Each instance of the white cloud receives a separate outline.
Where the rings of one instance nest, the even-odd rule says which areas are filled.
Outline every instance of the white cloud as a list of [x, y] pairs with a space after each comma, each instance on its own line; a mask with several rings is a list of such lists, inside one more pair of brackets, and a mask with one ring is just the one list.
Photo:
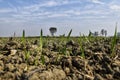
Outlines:
[[54, 1], [49, 1], [44, 4], [40, 6], [45, 6], [49, 7], [58, 5], [58, 3]]
[[[11, 14], [13, 18], [18, 19], [24, 19], [24, 21], [30, 21], [32, 18], [33, 22], [35, 20], [43, 19], [52, 18], [58, 18], [62, 17], [64, 18], [74, 16], [76, 18], [78, 17], [76, 16], [83, 17], [92, 15], [96, 16], [97, 15], [101, 16], [100, 15], [106, 16], [103, 14], [107, 14], [107, 13], [103, 11], [105, 10], [93, 10], [91, 7], [95, 6], [92, 4], [89, 6], [88, 4], [86, 8], [85, 6], [85, 10], [79, 10], [82, 8], [78, 7], [72, 8], [70, 9], [66, 8], [58, 10], [59, 11], [54, 10], [50, 9], [52, 10], [47, 10], [47, 7], [51, 7], [55, 8], [56, 6], [60, 6], [66, 4], [72, 4], [80, 2], [81, 4], [81, 1], [80, 0], [78, 1], [60, 0], [62, 1], [54, 0], [50, 0], [48, 1], [44, 1], [43, 3], [39, 3], [31, 5], [30, 5], [19, 7], [15, 9], [16, 8], [10, 9], [12, 8], [8, 9], [0, 9], [0, 13], [7, 13], [15, 11], [15, 10], [19, 12], [14, 13], [16, 14]], [[101, 1], [97, 0], [92, 0], [92, 2], [96, 3], [100, 3], [98, 4], [102, 3]], [[81, 15], [85, 15], [86, 16], [81, 16]]]
[[5, 13], [14, 12], [16, 10], [9, 8], [2, 8], [1, 10], [0, 8], [0, 13]]
[[[29, 29], [31, 25], [32, 29], [33, 29], [35, 25], [40, 26], [37, 24], [43, 24], [43, 27], [47, 25], [48, 26], [55, 26], [53, 25], [60, 23], [58, 24], [64, 26], [64, 23], [66, 26], [66, 24], [71, 26], [72, 25], [75, 30], [75, 26], [77, 27], [76, 30], [78, 30], [79, 33], [79, 31], [77, 26], [81, 26], [82, 22], [83, 23], [86, 25], [88, 25], [84, 27], [90, 26], [94, 26], [91, 24], [97, 24], [96, 22], [98, 21], [98, 23], [99, 23], [101, 19], [101, 24], [106, 22], [110, 22], [108, 23], [112, 24], [112, 21], [115, 21], [120, 18], [118, 17], [116, 18], [117, 15], [119, 15], [119, 12], [116, 11], [120, 11], [120, 8], [118, 0], [112, 0], [105, 2], [107, 1], [101, 0], [38, 0], [29, 3], [29, 2], [22, 0], [16, 0], [15, 3], [9, 2], [9, 1], [5, 3], [4, 4], [8, 5], [2, 9], [1, 7], [0, 10], [0, 23], [5, 25], [7, 26], [14, 25], [16, 26], [14, 27], [15, 29], [17, 25], [18, 26], [24, 25], [22, 26], [24, 27], [28, 26], [28, 30]], [[83, 21], [86, 21], [92, 25], [86, 24], [84, 23], [87, 23]], [[0, 2], [3, 1], [5, 0], [0, 0]], [[112, 1], [118, 1], [116, 2], [112, 3], [114, 2]], [[111, 21], [106, 21], [108, 19]], [[80, 30], [83, 31], [83, 30], [84, 29]], [[22, 5], [24, 6], [19, 6]], [[97, 21], [95, 22], [93, 21]], [[35, 32], [37, 32], [36, 30]], [[6, 8], [7, 7], [9, 8]], [[7, 22], [7, 25], [6, 24]], [[1, 30], [2, 32], [2, 29]]]
[[42, 16], [46, 16], [54, 13], [50, 12], [46, 12], [48, 11], [44, 12], [41, 12], [32, 14], [35, 16], [40, 16], [38, 17]]
[[111, 4], [110, 9], [117, 11], [120, 11], [120, 6], [118, 5], [112, 5]]
[[70, 3], [69, 2], [68, 0], [65, 0], [61, 3], [66, 4]]
[[[15, 16], [14, 15], [12, 16], [17, 17], [20, 16], [18, 17], [23, 16], [28, 16], [26, 17], [30, 16], [33, 17], [31, 16], [35, 17], [39, 17], [37, 16], [42, 17], [44, 16], [46, 19], [47, 16], [52, 17], [57, 17], [64, 16], [68, 16], [64, 14], [65, 15], [61, 14], [56, 14], [60, 12], [58, 11], [55, 15], [54, 11], [50, 10], [52, 11], [43, 10], [46, 9], [48, 7], [52, 7], [59, 6], [64, 4], [68, 4], [68, 0], [60, 1], [51, 0], [49, 1], [45, 1], [45, 2], [32, 5], [21, 7], [17, 9], [18, 11], [17, 15], [16, 13]], [[80, 13], [75, 13], [78, 14]]]
[[45, 1], [45, 2], [32, 5], [31, 5], [24, 7], [24, 9], [34, 11], [32, 12], [42, 9], [40, 8], [52, 7], [59, 6], [67, 4], [70, 4], [76, 2], [77, 3], [79, 1], [71, 1], [73, 2], [66, 0], [61, 0], [63, 1], [57, 0], [58, 1], [54, 0], [48, 0], [50, 1]]
[[38, 11], [43, 9], [40, 8], [49, 7], [53, 7], [59, 5], [59, 3], [55, 1], [47, 1], [43, 3], [40, 3], [36, 4], [23, 7], [23, 10], [33, 12]]
[[11, 18], [7, 18], [9, 17], [5, 18], [0, 18], [0, 22], [5, 23], [12, 23], [10, 22], [14, 23], [12, 22], [16, 23], [17, 22], [18, 23], [25, 22], [27, 21], [23, 19]]
[[103, 11], [105, 10], [101, 11], [103, 10], [85, 10], [87, 11], [82, 11], [81, 14], [91, 14], [95, 15], [102, 14], [106, 14], [108, 13]]
[[99, 19], [108, 18], [105, 16], [82, 16], [84, 17], [81, 16], [77, 18], [86, 19]]
[[94, 8], [94, 5], [92, 4], [88, 4], [90, 5], [87, 5], [83, 8], [87, 9], [91, 9]]
[[27, 11], [34, 12], [34, 11], [38, 11], [40, 7], [40, 4], [36, 4], [34, 5], [26, 6], [20, 9]]
[[60, 17], [66, 17], [70, 15], [67, 14], [52, 14], [50, 15], [47, 16], [51, 18]]
[[[0, 13], [8, 13], [13, 12], [17, 12], [17, 8], [12, 4], [10, 2], [6, 2], [6, 4], [10, 7], [5, 8], [4, 6], [4, 8], [0, 8]], [[1, 3], [2, 0], [0, 0]]]
[[[67, 8], [66, 8], [58, 10], [59, 11], [54, 10], [50, 9], [52, 10], [47, 10], [47, 7], [51, 7], [55, 8], [56, 6], [60, 6], [66, 4], [72, 4], [80, 2], [81, 4], [81, 1], [80, 0], [78, 1], [60, 0], [62, 1], [54, 0], [50, 0], [48, 1], [44, 1], [43, 3], [39, 3], [31, 5], [24, 6], [16, 8], [18, 12], [14, 13], [16, 14], [11, 14], [13, 18], [18, 19], [24, 19], [24, 21], [29, 21], [29, 19], [36, 20], [42, 19], [53, 18], [58, 18], [62, 17], [67, 18], [65, 17], [75, 16], [73, 17], [79, 16], [79, 17], [84, 14], [85, 15], [89, 15], [94, 14], [92, 15], [97, 14], [95, 15], [105, 14], [101, 11], [95, 10], [88, 10], [88, 8], [92, 9], [90, 8], [94, 6], [93, 5], [87, 6], [87, 10], [80, 10], [80, 7], [71, 8], [69, 11]], [[10, 9], [6, 10], [8, 9], [5, 10], [6, 9], [1, 10], [3, 9], [0, 9], [0, 13], [6, 13], [15, 11], [15, 9], [11, 10], [11, 7]], [[98, 0], [91, 0], [95, 3], [102, 3]]]
[[69, 11], [64, 11], [64, 13], [72, 15], [76, 15], [77, 16], [81, 14], [81, 12], [80, 11], [72, 10], [67, 10]]
[[101, 1], [99, 0], [90, 0], [94, 3], [97, 4], [105, 4]]

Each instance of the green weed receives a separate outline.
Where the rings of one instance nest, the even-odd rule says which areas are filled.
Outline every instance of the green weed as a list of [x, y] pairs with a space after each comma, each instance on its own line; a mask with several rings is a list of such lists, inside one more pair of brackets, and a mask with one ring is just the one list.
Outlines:
[[41, 55], [41, 62], [44, 66], [45, 62], [45, 58], [44, 55]]
[[43, 42], [43, 32], [41, 28], [40, 35], [40, 46], [41, 58], [41, 62], [44, 66], [45, 63], [45, 59], [43, 54], [42, 54]]
[[25, 47], [25, 30], [23, 30], [22, 35], [22, 42]]
[[71, 40], [70, 39], [71, 34], [72, 32], [72, 28], [69, 33], [68, 32], [67, 41]]
[[[63, 44], [64, 40], [67, 40], [66, 41], [65, 44], [69, 41], [70, 41], [70, 37], [72, 32], [72, 29], [71, 29], [67, 36], [67, 38], [65, 39], [65, 36], [62, 36], [60, 37]], [[59, 53], [61, 53], [67, 56], [68, 54], [67, 53], [67, 49], [66, 45], [61, 49], [59, 49]]]
[[111, 57], [114, 57], [115, 55], [115, 51], [116, 53], [115, 48], [116, 45], [117, 41], [116, 43], [117, 37], [117, 23], [116, 25], [115, 32], [113, 37], [112, 40], [111, 44], [112, 42], [111, 47]]
[[26, 51], [25, 49], [24, 53], [25, 51], [25, 58], [26, 62], [27, 62], [30, 56], [30, 51]]
[[81, 37], [79, 39], [80, 49], [82, 53], [81, 55], [84, 59], [85, 57], [84, 48], [82, 44], [83, 40]]
[[25, 30], [23, 30], [22, 35], [22, 40], [23, 48], [25, 55], [25, 59], [27, 63], [28, 61], [28, 60], [30, 56], [30, 51], [27, 51], [25, 46], [26, 42], [25, 35]]
[[40, 45], [39, 43], [40, 47], [40, 51], [42, 54], [43, 42], [43, 32], [41, 28], [40, 35]]

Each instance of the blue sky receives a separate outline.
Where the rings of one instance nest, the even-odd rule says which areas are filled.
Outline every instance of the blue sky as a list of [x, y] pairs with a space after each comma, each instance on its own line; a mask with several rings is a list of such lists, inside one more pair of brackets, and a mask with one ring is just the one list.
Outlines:
[[79, 35], [79, 33], [86, 34], [88, 34], [89, 30], [93, 31], [91, 32], [98, 31], [100, 32], [101, 29], [106, 29], [108, 33], [108, 35], [112, 35], [114, 32], [116, 22], [118, 22], [118, 31], [120, 31], [120, 26], [119, 28], [120, 20], [120, 1], [118, 0], [0, 0], [0, 36], [13, 36], [14, 31], [18, 37], [22, 35], [22, 30], [25, 29], [26, 31], [26, 35], [29, 36], [39, 35], [41, 27], [43, 29], [44, 35], [50, 35], [49, 28], [51, 27], [55, 27], [57, 28], [57, 32], [56, 35], [68, 34], [67, 33], [71, 30], [69, 29], [73, 29], [73, 31], [72, 35]]

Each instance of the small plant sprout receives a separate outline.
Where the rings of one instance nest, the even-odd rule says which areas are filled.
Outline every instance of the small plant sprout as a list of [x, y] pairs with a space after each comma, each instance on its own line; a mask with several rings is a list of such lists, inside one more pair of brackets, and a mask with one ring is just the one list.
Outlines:
[[[67, 42], [70, 41], [70, 37], [72, 32], [72, 28], [68, 34], [67, 38]], [[67, 49], [66, 45], [63, 49], [63, 53], [66, 55], [70, 55], [68, 54], [67, 53]]]
[[116, 25], [115, 32], [113, 38], [112, 37], [111, 48], [111, 57], [114, 57], [115, 55], [115, 51], [116, 53], [115, 49], [117, 41], [116, 42], [117, 38], [117, 23]]
[[45, 63], [45, 59], [44, 55], [41, 55], [41, 62], [43, 66]]
[[89, 30], [89, 31], [88, 37], [89, 43], [92, 38], [92, 32]]
[[23, 50], [24, 48], [25, 58], [26, 62], [27, 62], [30, 56], [30, 52], [26, 50], [25, 45], [25, 30], [23, 30], [22, 37], [22, 43], [24, 47]]
[[[61, 53], [67, 56], [67, 52], [66, 45], [61, 49], [60, 48], [59, 53]], [[72, 28], [68, 34], [67, 39], [66, 37], [66, 42], [64, 43], [66, 43], [70, 40], [70, 36], [72, 32]], [[64, 40], [64, 36], [61, 37], [62, 43]]]
[[56, 60], [56, 62], [57, 64], [60, 58], [60, 55], [58, 54], [57, 53]]
[[45, 59], [43, 54], [42, 54], [43, 42], [43, 32], [41, 28], [40, 35], [40, 46], [41, 58], [41, 62], [44, 66], [45, 63]]
[[43, 41], [43, 32], [41, 28], [40, 35], [40, 52], [42, 53]]
[[67, 41], [71, 40], [70, 39], [71, 34], [72, 32], [72, 28], [69, 33], [68, 32]]
[[87, 38], [84, 34], [83, 36], [83, 39], [88, 43], [90, 43], [89, 39], [90, 40], [88, 36]]
[[26, 62], [27, 62], [30, 56], [30, 51], [26, 51], [25, 49], [24, 53], [25, 51], [25, 58]]
[[25, 30], [23, 30], [22, 35], [22, 43], [25, 44]]
[[83, 49], [82, 41], [83, 41], [80, 37], [79, 39], [80, 49], [82, 53], [81, 55], [84, 59], [85, 58], [84, 47]]

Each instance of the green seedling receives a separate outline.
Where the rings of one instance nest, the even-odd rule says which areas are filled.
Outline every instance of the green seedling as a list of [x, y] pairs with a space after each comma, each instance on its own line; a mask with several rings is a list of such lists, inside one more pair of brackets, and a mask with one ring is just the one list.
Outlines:
[[[65, 55], [67, 55], [67, 52], [66, 45], [61, 49], [59, 49], [59, 53], [61, 53]], [[66, 44], [70, 39], [71, 34], [72, 32], [72, 28], [68, 34], [67, 38], [66, 39]], [[64, 40], [64, 36], [62, 36], [61, 39], [62, 43]]]
[[45, 58], [44, 55], [41, 55], [41, 62], [44, 66], [45, 62]]
[[115, 55], [115, 48], [117, 41], [116, 43], [117, 37], [117, 23], [116, 25], [115, 32], [113, 38], [112, 38], [111, 51], [111, 57], [114, 57]]
[[89, 31], [88, 37], [89, 43], [92, 38], [92, 33], [93, 32]]
[[61, 50], [60, 52], [65, 55], [68, 55], [66, 53], [67, 49], [66, 51], [66, 46], [64, 46]]
[[22, 42], [24, 46], [25, 44], [25, 30], [23, 30], [22, 35]]
[[30, 56], [30, 52], [25, 50], [24, 53], [25, 51], [25, 59], [27, 62]]
[[26, 50], [25, 45], [25, 30], [23, 30], [22, 37], [22, 43], [24, 47], [23, 49], [25, 54], [25, 59], [27, 62], [30, 56], [30, 52]]
[[84, 35], [83, 36], [84, 41], [87, 41], [87, 43], [90, 43], [89, 38]]
[[[67, 41], [66, 44], [69, 40], [70, 42], [70, 37], [72, 32], [72, 28], [68, 34], [67, 39]], [[66, 55], [70, 55], [71, 54], [67, 54], [67, 49], [66, 45], [63, 49], [63, 53]]]
[[37, 66], [38, 64], [38, 59], [36, 58], [35, 57], [34, 64], [35, 65]]
[[57, 54], [56, 58], [55, 61], [56, 59], [56, 63], [57, 65], [60, 59], [61, 58], [59, 54]]
[[82, 40], [83, 42], [82, 38], [79, 38], [80, 49], [82, 53], [81, 55], [84, 59], [85, 58], [84, 47], [83, 49]]
[[42, 54], [43, 42], [43, 32], [41, 28], [40, 35], [40, 51]]
[[[42, 53], [42, 52], [43, 44], [43, 32], [41, 28], [40, 35], [40, 52]], [[45, 59], [43, 53], [42, 55], [41, 53], [41, 62], [44, 66], [45, 62]]]
[[70, 39], [71, 34], [72, 32], [72, 28], [69, 33], [68, 32], [67, 41], [71, 40]]

